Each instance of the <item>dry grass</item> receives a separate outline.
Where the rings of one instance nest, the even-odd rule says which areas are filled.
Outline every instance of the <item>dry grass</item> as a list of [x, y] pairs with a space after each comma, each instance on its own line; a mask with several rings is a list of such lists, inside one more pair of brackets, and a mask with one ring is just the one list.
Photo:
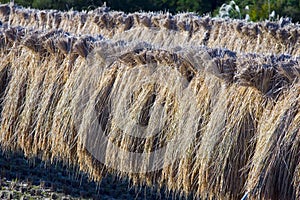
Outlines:
[[[298, 40], [279, 40], [282, 31], [289, 28], [298, 31], [297, 24], [276, 28], [276, 23], [247, 24], [243, 22], [201, 18], [186, 14], [171, 16], [164, 14], [139, 13], [126, 15], [120, 12], [107, 12], [100, 9], [88, 13], [43, 11], [1, 6], [0, 13], [11, 24], [19, 24], [30, 28], [2, 27], [0, 48], [1, 122], [0, 142], [3, 149], [22, 149], [27, 156], [40, 156], [48, 160], [60, 159], [70, 165], [79, 165], [81, 170], [88, 172], [93, 179], [99, 181], [108, 173], [114, 173], [120, 176], [127, 176], [137, 185], [166, 185], [168, 190], [173, 190], [182, 195], [192, 195], [196, 198], [209, 199], [240, 199], [247, 191], [250, 199], [297, 199], [300, 194], [299, 182], [300, 178], [300, 148], [299, 59], [285, 55], [272, 56], [256, 54], [237, 53], [227, 50], [214, 48], [220, 46], [241, 52], [276, 53], [287, 53], [298, 55], [298, 49], [294, 46]], [[158, 170], [152, 165], [150, 153], [163, 148], [167, 151], [160, 154], [163, 163]], [[142, 153], [146, 155], [137, 163], [130, 159], [130, 154], [122, 152]], [[111, 41], [95, 36], [76, 35], [85, 31], [112, 37]], [[168, 145], [174, 137], [177, 144]], [[229, 35], [225, 30], [238, 33]], [[51, 28], [62, 28], [62, 30], [47, 30]], [[151, 44], [138, 42], [151, 40]], [[208, 47], [196, 46], [205, 43]], [[105, 138], [109, 138], [110, 143], [105, 143]], [[288, 34], [294, 34], [293, 30], [288, 30]], [[125, 42], [114, 42], [118, 38]]]
[[241, 20], [228, 20], [205, 17], [200, 17], [194, 14], [183, 13], [183, 14], [172, 15], [168, 13], [134, 13], [126, 14], [122, 12], [112, 11], [105, 7], [90, 11], [84, 11], [80, 12], [76, 11], [62, 12], [54, 10], [44, 10], [26, 9], [12, 5], [4, 4], [0, 6], [0, 17], [3, 22], [13, 26], [20, 26], [43, 30], [61, 29], [74, 34], [91, 34], [96, 35], [100, 34], [108, 38], [115, 40], [140, 41], [151, 41], [158, 46], [163, 47], [191, 45], [204, 45], [213, 48], [223, 47], [238, 52], [272, 54], [282, 54], [299, 55], [299, 46], [300, 42], [299, 33], [299, 24], [295, 24], [289, 23], [285, 20], [276, 22], [247, 23]]

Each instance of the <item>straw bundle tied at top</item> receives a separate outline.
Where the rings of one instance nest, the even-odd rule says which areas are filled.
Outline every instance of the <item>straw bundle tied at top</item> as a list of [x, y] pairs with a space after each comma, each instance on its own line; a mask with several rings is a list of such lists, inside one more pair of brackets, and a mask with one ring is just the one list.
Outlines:
[[[276, 23], [264, 23], [248, 24], [244, 22], [204, 18], [186, 14], [173, 16], [165, 14], [145, 13], [125, 14], [101, 9], [85, 13], [76, 12], [40, 11], [2, 5], [0, 9], [1, 19], [11, 25], [2, 25], [0, 32], [0, 47], [1, 123], [0, 142], [3, 149], [15, 151], [21, 149], [28, 156], [40, 156], [46, 160], [61, 160], [70, 165], [78, 165], [82, 171], [88, 172], [93, 179], [99, 181], [108, 173], [114, 173], [121, 177], [129, 177], [135, 185], [165, 185], [168, 190], [202, 199], [239, 199], [247, 192], [250, 199], [296, 199], [300, 196], [299, 179], [300, 164], [299, 149], [300, 136], [299, 87], [299, 58], [287, 55], [262, 55], [254, 52], [266, 53], [270, 50], [279, 53], [290, 53], [295, 56], [299, 50], [295, 47], [298, 39], [293, 31], [298, 31], [297, 25], [291, 24], [279, 28]], [[159, 168], [151, 162], [151, 153], [162, 149], [167, 150], [159, 154], [163, 161]], [[223, 28], [244, 33], [252, 32], [249, 37], [224, 34]], [[295, 35], [294, 41], [278, 40], [281, 34]], [[249, 44], [249, 48], [237, 49], [236, 40]], [[142, 160], [130, 160], [130, 155], [139, 155], [146, 153]], [[250, 37], [262, 41], [260, 50], [255, 46]], [[80, 34], [84, 29], [92, 34], [102, 33], [104, 37]], [[163, 42], [166, 37], [175, 38], [184, 43], [178, 44], [170, 40]], [[190, 46], [194, 41], [208, 46]], [[273, 41], [277, 42], [276, 48], [268, 48]], [[215, 47], [229, 47], [237, 52]], [[81, 25], [75, 29], [72, 23]], [[117, 37], [123, 37], [123, 41], [117, 41]], [[20, 22], [24, 27], [13, 25]], [[47, 30], [54, 27], [61, 30]], [[206, 39], [201, 43], [201, 35]], [[109, 142], [103, 142], [107, 137]]]
[[82, 12], [74, 11], [64, 12], [53, 10], [46, 10], [42, 11], [34, 9], [26, 9], [21, 7], [2, 4], [1, 7], [0, 17], [2, 21], [11, 25], [19, 26], [19, 25], [33, 28], [43, 30], [59, 29], [76, 34], [101, 34], [108, 38], [115, 40], [140, 41], [153, 41], [160, 46], [197, 45], [205, 45], [214, 48], [220, 47], [227, 48], [233, 51], [250, 53], [254, 52], [268, 54], [274, 53], [278, 54], [283, 53], [287, 53], [293, 55], [299, 55], [299, 25], [285, 20], [278, 22], [269, 22], [247, 23], [241, 20], [220, 19], [207, 17], [200, 17], [194, 14], [182, 14], [172, 15], [168, 13], [136, 13], [126, 14], [122, 12], [112, 11], [104, 7], [88, 12], [84, 11]]

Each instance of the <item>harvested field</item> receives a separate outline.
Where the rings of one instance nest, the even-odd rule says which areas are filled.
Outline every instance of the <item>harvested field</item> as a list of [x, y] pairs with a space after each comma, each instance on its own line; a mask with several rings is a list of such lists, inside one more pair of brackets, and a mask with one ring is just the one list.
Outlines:
[[142, 13], [126, 14], [102, 8], [88, 12], [75, 12], [43, 11], [22, 8], [12, 5], [1, 5], [0, 10], [2, 25], [0, 32], [0, 50], [1, 120], [0, 143], [3, 151], [23, 151], [27, 157], [39, 157], [46, 161], [60, 161], [70, 167], [78, 167], [78, 171], [85, 172], [95, 181], [100, 181], [109, 174], [129, 179], [135, 186], [157, 186], [182, 197], [192, 197], [196, 199], [240, 199], [245, 195], [250, 199], [300, 199], [300, 104], [299, 25], [281, 22], [248, 23], [241, 21], [225, 20], [186, 14], [172, 16], [165, 13]]

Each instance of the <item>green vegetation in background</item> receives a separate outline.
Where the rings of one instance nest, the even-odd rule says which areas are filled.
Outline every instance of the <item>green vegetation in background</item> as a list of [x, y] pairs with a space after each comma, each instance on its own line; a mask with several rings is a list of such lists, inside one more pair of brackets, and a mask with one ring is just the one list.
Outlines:
[[[173, 13], [187, 11], [197, 12], [200, 15], [208, 13], [212, 13], [212, 15], [216, 15], [218, 13], [219, 9], [223, 3], [229, 4], [231, 2], [227, 0], [107, 0], [107, 6], [111, 7], [114, 10], [121, 10], [127, 12], [131, 12], [143, 10], [144, 11], [168, 11]], [[300, 0], [236, 0], [235, 4], [239, 6], [240, 10], [240, 14], [238, 16], [235, 12], [231, 17], [237, 18], [241, 17], [244, 18], [247, 13], [252, 21], [266, 20], [274, 9], [276, 16], [291, 17], [294, 22], [300, 21]], [[68, 10], [72, 8], [75, 10], [90, 10], [102, 5], [106, 1], [100, 0], [15, 0], [15, 3], [26, 7], [30, 7], [42, 9], [51, 9]], [[3, 3], [9, 2], [9, 0], [0, 1]], [[248, 5], [249, 10], [244, 9]]]
[[[236, 0], [235, 2], [241, 9], [242, 14], [244, 15], [248, 13], [252, 21], [258, 21], [266, 19], [268, 19], [270, 14], [274, 11], [275, 11], [276, 15], [284, 17], [291, 17], [295, 23], [297, 20], [299, 23], [300, 19], [300, 1], [298, 0]], [[249, 10], [247, 13], [244, 8], [249, 5]]]
[[107, 2], [107, 6], [108, 6], [115, 10], [121, 10], [129, 12], [140, 11], [140, 10], [147, 11], [168, 11], [174, 13], [187, 11], [196, 12], [200, 14], [205, 14], [210, 12], [218, 7], [223, 3], [226, 1], [218, 0], [213, 1], [207, 0], [108, 0]]

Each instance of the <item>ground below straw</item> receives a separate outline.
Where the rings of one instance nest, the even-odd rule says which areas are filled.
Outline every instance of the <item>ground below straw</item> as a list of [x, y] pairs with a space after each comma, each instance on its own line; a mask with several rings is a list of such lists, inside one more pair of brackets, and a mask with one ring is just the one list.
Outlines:
[[112, 200], [129, 200], [134, 199], [138, 200], [147, 199], [179, 199], [169, 193], [168, 197], [164, 192], [158, 192], [157, 190], [143, 187], [137, 188], [133, 186], [126, 180], [120, 180], [111, 176], [104, 178], [99, 186], [95, 182], [91, 182], [85, 174], [79, 173], [75, 170], [64, 167], [62, 163], [52, 164], [46, 163], [37, 158], [31, 159], [26, 159], [21, 153], [7, 154], [0, 152], [0, 188], [0, 199], [26, 199], [30, 200], [37, 199], [89, 199]]

